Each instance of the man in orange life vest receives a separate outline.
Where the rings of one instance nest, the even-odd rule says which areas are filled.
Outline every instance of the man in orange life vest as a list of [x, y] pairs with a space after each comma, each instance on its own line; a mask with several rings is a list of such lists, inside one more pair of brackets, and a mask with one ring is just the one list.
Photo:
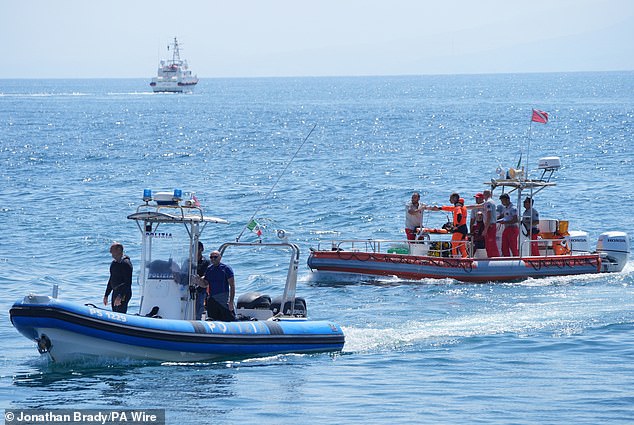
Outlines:
[[466, 235], [468, 234], [467, 219], [467, 210], [464, 204], [464, 200], [458, 193], [454, 192], [450, 196], [449, 200], [452, 205], [439, 207], [435, 206], [424, 208], [434, 211], [451, 211], [453, 215], [453, 220], [452, 243], [451, 241], [453, 257], [458, 257], [458, 251], [460, 251], [460, 255], [464, 258], [468, 257], [466, 246]]

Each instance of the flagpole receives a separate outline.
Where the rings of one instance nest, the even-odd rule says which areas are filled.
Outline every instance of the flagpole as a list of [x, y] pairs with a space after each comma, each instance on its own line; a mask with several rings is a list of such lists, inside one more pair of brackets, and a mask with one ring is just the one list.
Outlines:
[[532, 125], [533, 119], [532, 121], [532, 116], [531, 114], [531, 119], [529, 123], [528, 141], [527, 148], [527, 153], [525, 163], [525, 171], [524, 176], [525, 174], [525, 180], [528, 180], [529, 174], [529, 166], [528, 168], [530, 152], [530, 147], [532, 136]]
[[256, 209], [236, 239], [236, 242], [239, 242], [239, 240], [249, 225], [253, 220], [255, 216], [263, 206], [263, 202], [266, 201], [279, 181], [295, 158], [318, 124], [315, 124], [308, 134], [304, 139], [292, 157], [286, 165], [283, 171], [279, 175], [277, 179], [264, 198], [260, 204]]

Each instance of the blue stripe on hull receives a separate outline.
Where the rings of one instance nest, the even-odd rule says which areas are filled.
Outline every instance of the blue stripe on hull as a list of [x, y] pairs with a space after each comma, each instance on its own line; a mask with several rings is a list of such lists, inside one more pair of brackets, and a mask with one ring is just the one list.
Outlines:
[[[37, 340], [42, 329], [55, 330], [65, 334], [70, 334], [79, 339], [83, 338], [110, 342], [138, 349], [138, 358], [148, 358], [143, 353], [144, 348], [153, 351], [199, 354], [203, 357], [222, 357], [327, 351], [337, 351], [343, 349], [344, 337], [341, 328], [333, 323], [323, 321], [283, 320], [269, 324], [263, 321], [233, 322], [211, 322], [156, 319], [130, 315], [119, 314], [66, 302], [50, 299], [50, 302], [33, 304], [16, 302], [10, 312], [12, 322], [18, 331], [30, 339]], [[81, 353], [82, 347], [78, 345], [77, 352]], [[66, 352], [74, 350], [64, 346]], [[134, 352], [128, 357], [136, 357]]]
[[[271, 353], [280, 351], [293, 352], [323, 348], [336, 350], [341, 348], [342, 344], [329, 342], [320, 335], [313, 334], [305, 335], [292, 334], [281, 336], [274, 336], [262, 334], [238, 337], [234, 335], [229, 335], [206, 338], [202, 336], [196, 341], [174, 341], [163, 339], [130, 335], [96, 329], [62, 320], [47, 318], [33, 318], [15, 317], [14, 324], [21, 333], [31, 333], [29, 329], [54, 328], [97, 339], [115, 342], [132, 346], [152, 348], [170, 351], [179, 351], [194, 353], [203, 353], [231, 355], [236, 354]], [[23, 328], [27, 332], [22, 332]]]

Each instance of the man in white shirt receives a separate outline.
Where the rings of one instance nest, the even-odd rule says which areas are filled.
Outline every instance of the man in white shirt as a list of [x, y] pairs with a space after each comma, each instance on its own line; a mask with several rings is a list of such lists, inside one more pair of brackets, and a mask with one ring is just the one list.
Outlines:
[[511, 202], [508, 194], [504, 193], [499, 197], [500, 201], [504, 207], [501, 214], [498, 219], [498, 222], [504, 224], [504, 230], [502, 236], [502, 255], [508, 257], [512, 255], [516, 257], [519, 256], [518, 245], [519, 232], [518, 221], [518, 212]]
[[417, 228], [421, 227], [422, 223], [422, 212], [425, 206], [424, 204], [420, 204], [420, 195], [418, 192], [414, 192], [411, 197], [411, 201], [406, 204], [405, 230], [406, 234], [408, 240], [415, 240], [416, 238]]
[[483, 212], [484, 217], [485, 229], [484, 235], [485, 239], [485, 247], [488, 257], [500, 257], [497, 241], [496, 206], [492, 198], [492, 194], [490, 190], [485, 190], [481, 193], [483, 194], [485, 208]]

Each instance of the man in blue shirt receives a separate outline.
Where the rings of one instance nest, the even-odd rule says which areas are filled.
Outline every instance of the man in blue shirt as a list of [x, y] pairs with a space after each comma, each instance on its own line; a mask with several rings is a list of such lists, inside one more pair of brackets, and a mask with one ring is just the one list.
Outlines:
[[207, 269], [204, 275], [203, 279], [209, 289], [208, 291], [207, 306], [208, 317], [215, 320], [226, 321], [230, 321], [235, 320], [234, 306], [235, 290], [235, 286], [234, 273], [231, 267], [221, 262], [221, 255], [219, 251], [213, 251], [210, 255], [211, 264]]

